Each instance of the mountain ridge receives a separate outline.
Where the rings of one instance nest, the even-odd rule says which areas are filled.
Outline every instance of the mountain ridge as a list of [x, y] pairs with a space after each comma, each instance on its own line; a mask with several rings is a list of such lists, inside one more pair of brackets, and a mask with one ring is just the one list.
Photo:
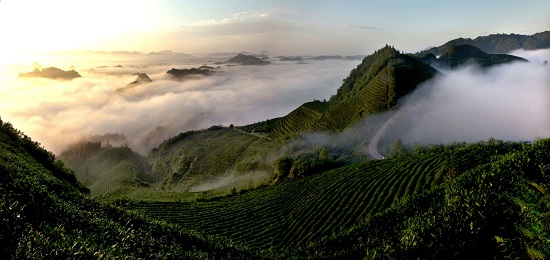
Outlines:
[[459, 38], [449, 41], [442, 45], [418, 52], [418, 54], [426, 54], [430, 53], [437, 56], [441, 55], [450, 48], [457, 45], [467, 44], [475, 46], [488, 53], [508, 53], [512, 51], [520, 49], [531, 50], [537, 49], [550, 48], [550, 31], [544, 31], [532, 35], [510, 34], [493, 34], [485, 36], [479, 36], [474, 39], [468, 38]]

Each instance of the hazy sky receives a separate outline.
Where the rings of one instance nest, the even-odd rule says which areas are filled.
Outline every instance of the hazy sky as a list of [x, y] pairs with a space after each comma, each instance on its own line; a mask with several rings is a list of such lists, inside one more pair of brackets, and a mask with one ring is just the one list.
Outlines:
[[0, 30], [2, 37], [0, 44], [0, 54], [6, 60], [16, 51], [42, 51], [76, 49], [99, 50], [125, 50], [149, 52], [168, 49], [187, 53], [233, 51], [248, 51], [257, 52], [265, 50], [280, 54], [369, 54], [387, 43], [404, 51], [413, 52], [432, 45], [440, 45], [451, 39], [459, 37], [474, 37], [495, 33], [508, 33], [531, 34], [550, 29], [550, 1], [545, 0], [523, 1], [510, 0], [498, 1], [427, 1], [294, 1], [246, 1], [242, 0], [226, 1], [197, 0], [189, 1], [157, 0], [153, 1], [127, 0], [107, 0], [85, 1], [63, 0], [1, 0], [0, 5]]

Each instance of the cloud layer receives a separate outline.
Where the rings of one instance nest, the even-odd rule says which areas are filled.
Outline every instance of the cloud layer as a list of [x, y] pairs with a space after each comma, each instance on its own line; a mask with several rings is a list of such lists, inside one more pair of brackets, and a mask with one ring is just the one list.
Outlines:
[[550, 60], [550, 50], [541, 50], [537, 51], [518, 51], [513, 54], [530, 59], [531, 63], [519, 62], [493, 67], [485, 70], [475, 66], [464, 67], [455, 71], [447, 71], [442, 75], [424, 83], [400, 105], [400, 110], [396, 113], [385, 137], [387, 142], [399, 137], [406, 143], [418, 143], [422, 144], [433, 143], [447, 143], [457, 141], [474, 142], [487, 139], [491, 137], [504, 140], [525, 141], [531, 141], [536, 138], [550, 137], [550, 66], [543, 64], [544, 60]]
[[[69, 81], [59, 81], [43, 79], [22, 80], [14, 78], [23, 67], [11, 67], [2, 75], [1, 82], [3, 87], [0, 99], [0, 108], [2, 119], [13, 123], [17, 127], [52, 151], [58, 153], [83, 136], [108, 133], [123, 133], [129, 138], [130, 146], [144, 153], [165, 139], [184, 131], [205, 128], [214, 125], [243, 125], [285, 115], [303, 103], [315, 99], [327, 99], [336, 92], [342, 80], [359, 61], [330, 60], [328, 61], [313, 61], [308, 64], [298, 64], [291, 62], [279, 62], [266, 66], [246, 66], [224, 67], [211, 76], [198, 78], [181, 82], [170, 80], [164, 72], [174, 67], [179, 68], [197, 67], [202, 64], [179, 64], [138, 66], [141, 63], [131, 64], [125, 63], [123, 68], [112, 67], [115, 63], [109, 63], [107, 68], [81, 69], [82, 78]], [[116, 95], [114, 91], [135, 80], [135, 72], [146, 72], [154, 82], [136, 87]]]
[[[342, 81], [359, 61], [328, 60], [299, 64], [292, 62], [279, 62], [266, 66], [247, 66], [225, 67], [216, 72], [214, 76], [198, 78], [181, 82], [170, 80], [165, 72], [173, 67], [180, 68], [198, 67], [203, 64], [164, 64], [157, 56], [152, 64], [142, 58], [132, 59], [109, 59], [104, 62], [108, 67], [90, 69], [76, 67], [84, 77], [69, 81], [59, 81], [43, 79], [16, 79], [17, 73], [29, 70], [26, 66], [4, 66], [1, 75], [0, 115], [52, 151], [59, 153], [70, 144], [85, 136], [108, 133], [125, 133], [131, 147], [144, 154], [165, 139], [184, 131], [205, 128], [214, 125], [243, 125], [285, 115], [303, 103], [315, 99], [327, 99], [336, 92]], [[530, 63], [514, 63], [483, 70], [477, 67], [468, 67], [448, 72], [425, 83], [399, 105], [399, 111], [393, 115], [392, 122], [381, 139], [382, 146], [388, 147], [397, 137], [408, 143], [445, 143], [457, 141], [474, 142], [492, 137], [505, 140], [529, 140], [550, 136], [550, 66], [542, 63], [550, 58], [550, 50], [518, 51], [513, 54], [530, 59]], [[113, 92], [134, 80], [136, 72], [146, 72], [154, 82], [135, 87], [118, 95]], [[352, 138], [353, 146], [366, 141], [377, 132], [369, 122], [367, 131], [358, 126], [353, 131], [361, 134]], [[340, 144], [350, 138], [341, 137]], [[123, 63], [123, 68], [113, 66]], [[358, 149], [364, 149], [361, 143]]]

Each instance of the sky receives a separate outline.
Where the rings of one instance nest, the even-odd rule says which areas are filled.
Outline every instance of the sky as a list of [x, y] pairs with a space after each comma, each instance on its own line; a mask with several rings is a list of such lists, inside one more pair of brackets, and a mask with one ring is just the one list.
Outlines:
[[154, 1], [132, 0], [108, 0], [86, 1], [62, 0], [1, 0], [0, 5], [0, 30], [2, 37], [0, 52], [4, 60], [16, 59], [16, 53], [23, 51], [96, 50], [112, 51], [119, 50], [148, 52], [166, 50], [188, 53], [201, 53], [247, 51], [253, 52], [268, 51], [272, 53], [303, 55], [336, 54], [350, 55], [369, 54], [387, 44], [407, 52], [414, 52], [430, 46], [438, 46], [451, 39], [462, 37], [472, 38], [493, 33], [532, 34], [550, 29], [550, 1], [541, 0], [525, 1], [506, 0], [502, 1], [437, 1], [433, 0], [415, 1], [249, 1], [242, 0], [228, 1], [197, 0], [189, 1], [158, 0]]

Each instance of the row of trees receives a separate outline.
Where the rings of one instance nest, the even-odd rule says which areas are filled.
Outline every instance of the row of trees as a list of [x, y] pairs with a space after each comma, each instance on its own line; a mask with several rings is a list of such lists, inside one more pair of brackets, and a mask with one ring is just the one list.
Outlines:
[[292, 157], [288, 156], [284, 156], [277, 159], [274, 164], [275, 178], [278, 179], [291, 178], [307, 176], [316, 173], [332, 169], [342, 165], [342, 162], [334, 160], [325, 146], [321, 148], [313, 149], [312, 151]]

